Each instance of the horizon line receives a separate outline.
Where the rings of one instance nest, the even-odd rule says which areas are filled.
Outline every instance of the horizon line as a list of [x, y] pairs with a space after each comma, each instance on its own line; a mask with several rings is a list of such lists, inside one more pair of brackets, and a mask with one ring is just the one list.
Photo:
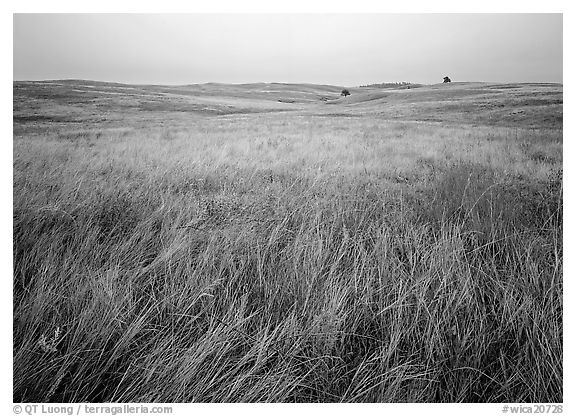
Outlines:
[[[13, 79], [13, 83], [20, 82], [33, 82], [78, 81], [100, 83], [140, 86], [168, 86], [175, 87], [182, 86], [205, 85], [213, 84], [239, 86], [243, 85], [266, 84], [295, 85], [314, 85], [340, 87], [353, 88], [361, 88], [365, 86], [369, 86], [383, 84], [399, 84], [429, 86], [443, 84], [443, 82], [433, 83], [429, 84], [425, 83], [405, 81], [386, 81], [350, 86], [326, 83], [300, 82], [288, 82], [272, 81], [268, 82], [264, 81], [235, 83], [214, 81], [195, 83], [179, 83], [173, 84], [151, 83], [134, 83], [118, 81], [105, 81], [92, 79], [72, 78], [51, 78], [49, 79], [23, 79], [19, 80]], [[548, 84], [563, 85], [563, 82], [547, 81], [452, 81], [449, 83], [456, 84], [472, 83], [487, 84]]]

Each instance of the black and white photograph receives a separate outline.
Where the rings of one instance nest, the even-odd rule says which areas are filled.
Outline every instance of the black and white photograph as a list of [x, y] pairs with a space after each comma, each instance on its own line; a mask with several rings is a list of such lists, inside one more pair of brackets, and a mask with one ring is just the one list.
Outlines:
[[95, 404], [150, 404], [123, 413], [174, 413], [167, 404], [218, 403], [387, 403], [498, 404], [492, 414], [564, 412], [563, 204], [563, 13], [330, 13], [318, 13], [12, 13], [12, 256], [12, 347], [12, 403], [14, 414], [102, 414], [115, 408]]

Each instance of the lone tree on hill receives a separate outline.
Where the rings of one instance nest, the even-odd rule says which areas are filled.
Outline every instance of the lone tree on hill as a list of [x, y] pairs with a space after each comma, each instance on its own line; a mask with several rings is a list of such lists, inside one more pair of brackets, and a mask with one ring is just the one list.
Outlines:
[[345, 97], [350, 95], [350, 93], [347, 89], [343, 89], [341, 93], [342, 94], [340, 95]]
[[443, 83], [450, 83], [451, 81], [451, 79], [447, 76], [445, 76], [443, 80]]

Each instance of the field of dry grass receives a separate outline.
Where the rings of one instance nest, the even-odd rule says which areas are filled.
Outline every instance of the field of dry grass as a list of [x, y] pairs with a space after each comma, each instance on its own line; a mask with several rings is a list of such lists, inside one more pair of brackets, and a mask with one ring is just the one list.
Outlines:
[[559, 402], [563, 401], [562, 230], [562, 86], [553, 84], [500, 84], [456, 83], [407, 89], [350, 88], [351, 97], [340, 97], [340, 87], [274, 84], [180, 86], [130, 86], [82, 81], [55, 81], [51, 83], [14, 83], [13, 196], [14, 266], [13, 343], [14, 402], [462, 402]]

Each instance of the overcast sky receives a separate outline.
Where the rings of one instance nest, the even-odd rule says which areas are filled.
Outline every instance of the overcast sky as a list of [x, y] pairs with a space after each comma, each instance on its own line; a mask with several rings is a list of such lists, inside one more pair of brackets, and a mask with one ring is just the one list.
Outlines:
[[186, 84], [210, 82], [236, 83], [259, 82], [302, 82], [354, 86], [372, 83], [405, 81], [423, 83], [438, 83], [446, 74], [455, 81], [528, 82], [562, 82], [562, 14], [399, 14], [346, 15], [312, 14], [161, 15], [99, 14], [15, 14], [14, 19], [14, 80], [83, 79], [131, 83]]

